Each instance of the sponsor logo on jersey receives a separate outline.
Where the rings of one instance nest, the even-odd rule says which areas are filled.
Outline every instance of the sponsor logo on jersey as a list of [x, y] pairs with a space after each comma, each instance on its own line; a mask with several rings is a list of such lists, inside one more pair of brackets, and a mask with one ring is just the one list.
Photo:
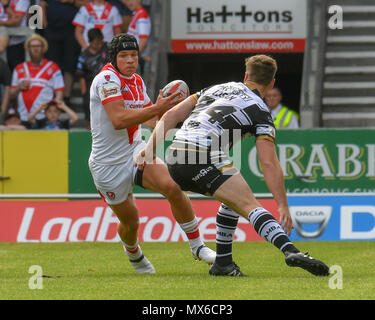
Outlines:
[[99, 92], [102, 100], [107, 98], [111, 96], [115, 96], [119, 95], [119, 91], [120, 89], [118, 85], [114, 82], [109, 82], [104, 84], [103, 84], [100, 91]]
[[116, 95], [118, 92], [117, 88], [115, 88], [107, 89], [103, 88], [103, 94], [105, 98], [106, 98], [112, 95]]

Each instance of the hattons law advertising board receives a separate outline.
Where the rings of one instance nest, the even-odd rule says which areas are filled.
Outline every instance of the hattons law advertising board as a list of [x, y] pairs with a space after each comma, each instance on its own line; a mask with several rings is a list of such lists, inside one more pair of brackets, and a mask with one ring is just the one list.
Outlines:
[[303, 52], [305, 47], [307, 7], [306, 0], [265, 0], [261, 1], [247, 0], [233, 0], [229, 1], [221, 0], [207, 0], [203, 1], [195, 0], [180, 1], [172, 0], [171, 5], [171, 41], [172, 52], [206, 53], [213, 52]]

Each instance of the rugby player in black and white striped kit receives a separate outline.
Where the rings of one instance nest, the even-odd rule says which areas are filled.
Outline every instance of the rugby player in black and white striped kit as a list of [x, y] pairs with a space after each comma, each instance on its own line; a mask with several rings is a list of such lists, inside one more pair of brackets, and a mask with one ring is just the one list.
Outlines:
[[[258, 55], [246, 59], [246, 71], [243, 83], [231, 82], [212, 86], [189, 97], [164, 114], [154, 131], [144, 150], [140, 152], [136, 161], [140, 170], [155, 157], [157, 142], [161, 142], [168, 131], [176, 126], [180, 121], [184, 123], [176, 133], [172, 144], [168, 150], [166, 160], [171, 177], [179, 184], [182, 190], [194, 192], [214, 197], [222, 203], [217, 214], [217, 246], [216, 259], [209, 272], [211, 275], [244, 276], [232, 259], [232, 243], [239, 216], [247, 218], [256, 231], [262, 238], [271, 243], [284, 253], [287, 265], [300, 267], [317, 276], [325, 276], [329, 274], [329, 268], [322, 262], [300, 252], [289, 239], [293, 227], [285, 190], [283, 174], [276, 154], [274, 142], [275, 136], [275, 129], [271, 115], [263, 100], [264, 95], [274, 84], [274, 78], [277, 68], [276, 61], [267, 55]], [[228, 150], [239, 140], [247, 136], [254, 136], [258, 155], [266, 182], [278, 206], [281, 224], [257, 201], [248, 184], [227, 156]]]

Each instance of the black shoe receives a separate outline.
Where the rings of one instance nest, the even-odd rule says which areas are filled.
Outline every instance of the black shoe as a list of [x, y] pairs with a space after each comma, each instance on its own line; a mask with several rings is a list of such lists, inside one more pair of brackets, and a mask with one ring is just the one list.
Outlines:
[[239, 267], [233, 262], [232, 263], [226, 266], [221, 266], [215, 263], [212, 265], [209, 271], [209, 274], [215, 276], [228, 276], [241, 277], [245, 277], [245, 275], [241, 272]]
[[285, 257], [286, 255], [285, 261], [288, 266], [295, 267], [299, 267], [304, 269], [316, 276], [328, 276], [329, 274], [329, 268], [322, 262], [313, 258], [313, 257], [309, 256], [308, 253], [304, 254], [300, 252], [296, 253], [289, 252], [285, 252]]

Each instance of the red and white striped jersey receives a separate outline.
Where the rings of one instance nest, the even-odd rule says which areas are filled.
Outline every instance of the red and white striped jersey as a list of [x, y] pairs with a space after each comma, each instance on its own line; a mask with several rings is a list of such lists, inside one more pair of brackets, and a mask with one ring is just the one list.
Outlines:
[[108, 62], [94, 79], [90, 89], [90, 118], [92, 138], [92, 149], [90, 159], [96, 163], [103, 164], [117, 164], [122, 163], [128, 160], [142, 140], [141, 134], [138, 125], [133, 127], [117, 130], [114, 129], [113, 125], [104, 108], [103, 104], [116, 100], [122, 100], [124, 104], [124, 109], [138, 109], [150, 106], [152, 103], [146, 92], [146, 87], [143, 80], [138, 74], [134, 74], [130, 77], [123, 76]]
[[138, 42], [140, 38], [147, 38], [150, 36], [151, 30], [151, 23], [148, 12], [142, 7], [141, 7], [136, 11], [134, 12], [130, 23], [128, 29], [127, 33], [132, 35], [135, 36]]
[[84, 31], [83, 35], [86, 42], [89, 43], [87, 35], [88, 31], [92, 28], [98, 28], [102, 31], [104, 38], [104, 42], [110, 42], [114, 35], [114, 30], [113, 28], [122, 26], [123, 22], [122, 18], [117, 8], [109, 3], [105, 2], [104, 4], [100, 5], [95, 5], [91, 2], [83, 6], [82, 6], [76, 15], [72, 23], [73, 25], [82, 27]]
[[[64, 83], [62, 74], [57, 64], [44, 58], [40, 65], [35, 65], [30, 61], [17, 65], [13, 72], [11, 87], [15, 88], [24, 80], [30, 80], [30, 87], [28, 90], [20, 91], [18, 95], [18, 109], [22, 121], [27, 121], [28, 114], [42, 104], [54, 99], [54, 91], [64, 90]], [[36, 114], [36, 119], [40, 119], [44, 118], [44, 112]]]

